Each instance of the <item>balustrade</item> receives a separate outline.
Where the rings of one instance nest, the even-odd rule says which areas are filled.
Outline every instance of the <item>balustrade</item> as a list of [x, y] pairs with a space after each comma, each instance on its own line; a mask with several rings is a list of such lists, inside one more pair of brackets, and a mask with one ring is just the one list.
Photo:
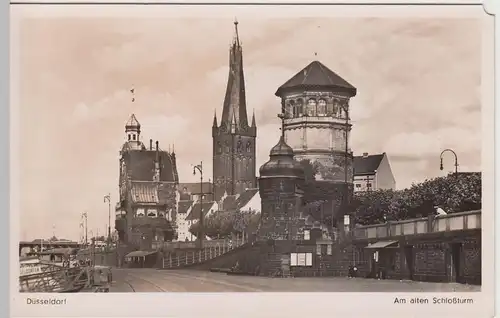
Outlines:
[[398, 221], [392, 221], [382, 224], [363, 226], [354, 229], [354, 239], [370, 239], [395, 237], [405, 235], [414, 235], [454, 231], [458, 231], [481, 228], [481, 209], [475, 211], [471, 211], [455, 213], [446, 215], [430, 216], [427, 218], [422, 218]]

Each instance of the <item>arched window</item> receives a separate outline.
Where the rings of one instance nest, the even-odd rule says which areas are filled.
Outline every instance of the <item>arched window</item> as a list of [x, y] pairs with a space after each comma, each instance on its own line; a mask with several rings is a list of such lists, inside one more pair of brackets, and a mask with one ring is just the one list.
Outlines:
[[132, 140], [131, 139], [131, 135], [129, 133], [128, 135], [128, 141]]
[[293, 101], [288, 101], [285, 105], [285, 117], [288, 118], [293, 118], [294, 116]]
[[252, 147], [250, 142], [247, 142], [246, 146], [246, 150], [247, 152], [251, 152], [252, 151]]
[[320, 116], [325, 116], [326, 114], [326, 101], [324, 99], [320, 99], [318, 103], [317, 110], [317, 115]]
[[220, 142], [221, 141], [217, 142], [217, 153], [220, 153], [218, 154], [222, 153], [222, 146]]
[[136, 139], [136, 135], [134, 134], [132, 136], [134, 142]]
[[226, 140], [225, 145], [225, 152], [228, 153], [230, 152], [230, 149], [229, 144]]
[[315, 99], [309, 99], [307, 105], [307, 116], [316, 116], [316, 106], [317, 104]]
[[327, 102], [327, 116], [334, 116], [335, 112], [334, 114], [334, 106], [333, 102], [329, 102], [328, 104]]
[[334, 99], [333, 102], [333, 116], [336, 117], [340, 117], [340, 101], [338, 99]]
[[237, 144], [237, 151], [239, 154], [242, 150], [242, 145], [241, 141], [238, 141]]
[[302, 99], [298, 99], [294, 105], [295, 113], [295, 117], [302, 117], [303, 115], [303, 101]]

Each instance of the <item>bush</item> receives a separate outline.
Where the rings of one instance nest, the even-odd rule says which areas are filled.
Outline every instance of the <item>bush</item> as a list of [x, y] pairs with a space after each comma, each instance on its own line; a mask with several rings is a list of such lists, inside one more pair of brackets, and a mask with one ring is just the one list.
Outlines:
[[370, 224], [382, 223], [386, 220], [399, 220], [423, 217], [435, 212], [435, 206], [438, 206], [448, 213], [458, 212], [479, 209], [481, 208], [481, 173], [460, 173], [428, 180], [418, 184], [413, 184], [410, 188], [398, 191], [388, 190], [380, 190], [355, 194], [353, 202], [352, 211], [354, 210], [355, 222], [363, 225]]

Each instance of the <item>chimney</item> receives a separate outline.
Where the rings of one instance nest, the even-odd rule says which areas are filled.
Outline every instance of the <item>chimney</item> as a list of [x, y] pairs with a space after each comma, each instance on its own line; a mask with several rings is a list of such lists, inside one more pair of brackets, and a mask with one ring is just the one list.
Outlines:
[[154, 140], [150, 139], [150, 150], [153, 150], [153, 141]]
[[366, 152], [364, 152], [363, 155], [364, 158], [367, 158], [368, 157], [368, 153]]
[[156, 147], [156, 151], [160, 150], [159, 149], [159, 143], [157, 140], [155, 143]]

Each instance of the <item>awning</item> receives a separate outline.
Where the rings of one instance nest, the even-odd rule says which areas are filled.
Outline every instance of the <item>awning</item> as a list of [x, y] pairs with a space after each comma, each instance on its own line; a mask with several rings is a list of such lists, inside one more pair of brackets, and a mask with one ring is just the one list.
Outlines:
[[124, 256], [127, 257], [142, 257], [154, 254], [157, 252], [155, 251], [134, 251]]
[[378, 242], [377, 242], [370, 244], [364, 248], [372, 249], [383, 248], [384, 248], [388, 247], [396, 243], [398, 243], [398, 241], [380, 241]]

